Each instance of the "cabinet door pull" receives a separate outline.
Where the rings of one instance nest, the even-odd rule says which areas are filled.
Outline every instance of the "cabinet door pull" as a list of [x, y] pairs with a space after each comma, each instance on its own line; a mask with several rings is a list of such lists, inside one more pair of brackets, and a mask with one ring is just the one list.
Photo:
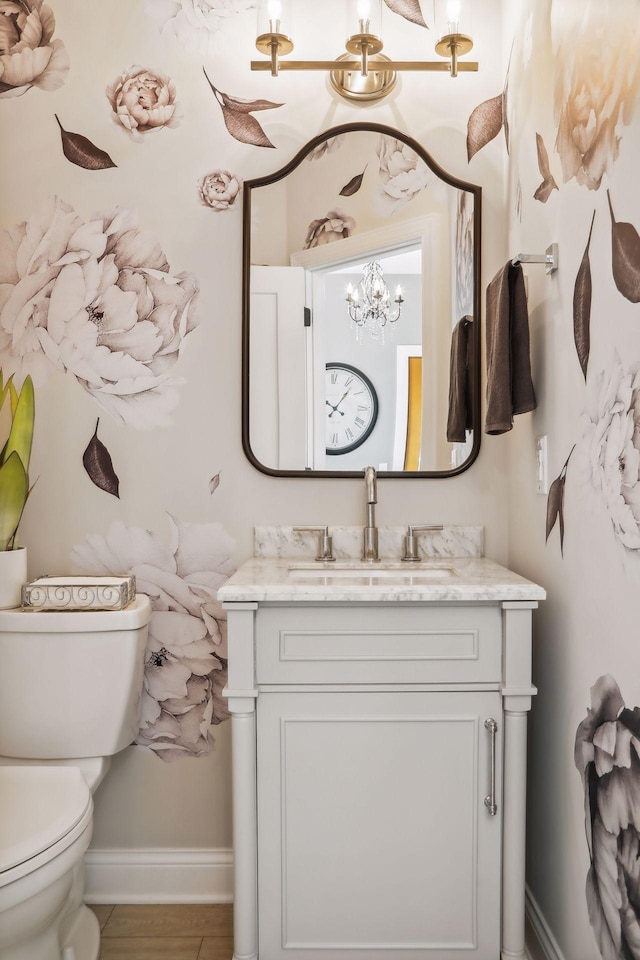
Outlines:
[[497, 722], [491, 718], [487, 718], [484, 723], [485, 728], [489, 731], [491, 739], [491, 756], [490, 779], [490, 793], [484, 799], [484, 803], [490, 815], [494, 817], [497, 813], [496, 794], [496, 735], [498, 727]]

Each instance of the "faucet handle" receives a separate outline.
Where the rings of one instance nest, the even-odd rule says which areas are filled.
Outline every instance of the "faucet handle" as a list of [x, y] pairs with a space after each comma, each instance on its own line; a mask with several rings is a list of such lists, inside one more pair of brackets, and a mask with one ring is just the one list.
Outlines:
[[292, 528], [294, 532], [309, 532], [319, 534], [318, 545], [318, 555], [314, 558], [318, 562], [335, 561], [332, 550], [332, 538], [329, 534], [329, 526], [295, 526]]
[[415, 562], [420, 560], [417, 550], [417, 537], [422, 533], [438, 531], [443, 530], [443, 524], [428, 524], [426, 525], [408, 525], [408, 532], [404, 539], [405, 548], [402, 560], [406, 562]]

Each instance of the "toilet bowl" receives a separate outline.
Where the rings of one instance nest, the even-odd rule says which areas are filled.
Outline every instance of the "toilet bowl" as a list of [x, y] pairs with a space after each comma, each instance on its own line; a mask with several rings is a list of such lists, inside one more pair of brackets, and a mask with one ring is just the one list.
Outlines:
[[99, 930], [96, 918], [86, 907], [82, 908], [82, 858], [91, 838], [93, 804], [91, 794], [79, 768], [70, 767], [0, 766], [0, 956], [5, 960], [64, 960], [83, 956], [75, 947], [82, 940], [85, 955], [97, 957], [99, 950]]
[[152, 610], [147, 597], [138, 595], [123, 611], [47, 612], [0, 611], [0, 960], [98, 960], [99, 928], [95, 915], [83, 904], [84, 876], [83, 857], [92, 836], [93, 793], [103, 778], [113, 755], [128, 746], [138, 733], [147, 631]]

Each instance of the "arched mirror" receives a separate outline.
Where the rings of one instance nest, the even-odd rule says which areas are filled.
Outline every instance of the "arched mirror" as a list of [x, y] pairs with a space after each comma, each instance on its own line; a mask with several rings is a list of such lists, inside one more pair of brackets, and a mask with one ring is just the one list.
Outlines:
[[308, 143], [286, 167], [271, 175], [244, 183], [243, 358], [243, 446], [251, 462], [263, 472], [278, 476], [361, 476], [364, 465], [373, 465], [380, 474], [396, 477], [446, 477], [466, 470], [477, 457], [480, 441], [480, 313], [479, 304], [481, 188], [458, 180], [443, 171], [416, 141], [388, 127], [364, 122], [333, 128]]

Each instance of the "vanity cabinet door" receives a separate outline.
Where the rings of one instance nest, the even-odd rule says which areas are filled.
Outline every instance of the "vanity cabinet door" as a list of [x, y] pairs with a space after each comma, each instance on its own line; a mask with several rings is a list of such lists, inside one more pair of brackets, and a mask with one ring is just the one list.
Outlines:
[[[326, 960], [331, 955], [352, 960], [377, 958], [411, 960], [496, 960], [500, 952], [501, 777], [501, 698], [498, 692], [262, 692], [258, 700], [258, 882], [260, 960]], [[491, 737], [483, 722], [490, 717], [497, 721], [496, 774], [497, 815], [491, 816], [483, 800], [490, 791]]]

